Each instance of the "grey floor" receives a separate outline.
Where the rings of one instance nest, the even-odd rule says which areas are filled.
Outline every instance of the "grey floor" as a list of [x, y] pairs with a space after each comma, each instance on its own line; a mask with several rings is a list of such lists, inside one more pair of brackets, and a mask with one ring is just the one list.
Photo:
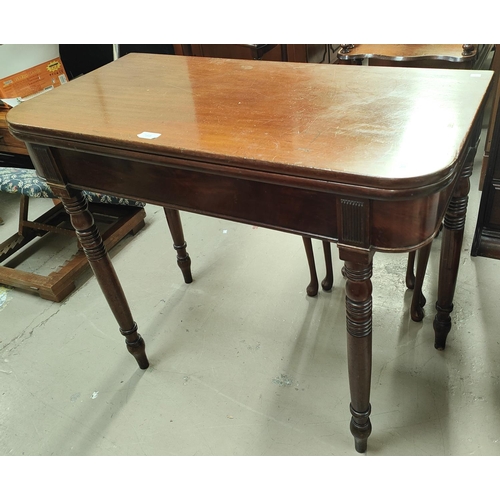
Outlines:
[[[142, 372], [128, 352], [94, 277], [86, 272], [75, 292], [59, 304], [7, 287], [0, 287], [0, 455], [47, 455], [286, 456], [357, 456], [349, 429], [349, 404], [344, 306], [344, 282], [334, 247], [335, 289], [311, 299], [305, 295], [308, 273], [301, 237], [186, 213], [183, 220], [195, 280], [190, 286], [183, 283], [161, 207], [147, 205], [146, 227], [112, 251], [113, 261], [147, 347], [152, 367]], [[468, 216], [453, 315], [453, 326], [444, 353], [433, 348], [433, 322], [440, 238], [434, 243], [424, 288], [428, 303], [424, 320], [415, 324], [409, 317], [410, 294], [405, 287], [406, 254], [375, 254], [373, 281], [373, 318], [372, 433], [367, 454], [373, 456], [500, 455], [500, 347], [498, 302], [500, 261], [469, 256], [480, 197], [478, 186], [485, 131], [472, 178]], [[18, 196], [0, 193], [1, 239], [16, 231]], [[33, 255], [24, 268], [49, 272], [57, 267], [65, 253], [52, 250]], [[32, 216], [51, 207], [51, 200], [32, 200]], [[324, 269], [320, 242], [314, 243], [320, 275]]]

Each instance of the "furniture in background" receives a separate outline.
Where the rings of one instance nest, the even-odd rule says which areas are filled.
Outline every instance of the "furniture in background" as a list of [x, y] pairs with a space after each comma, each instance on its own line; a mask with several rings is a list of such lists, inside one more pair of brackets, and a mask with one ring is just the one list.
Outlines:
[[[0, 284], [36, 294], [45, 299], [59, 302], [65, 299], [76, 287], [75, 281], [89, 266], [82, 249], [77, 249], [70, 259], [60, 263], [59, 267], [47, 275], [40, 273], [18, 269], [19, 264], [31, 256], [33, 252], [40, 250], [51, 233], [75, 238], [76, 235], [62, 204], [58, 203], [34, 220], [29, 219], [29, 199], [35, 197], [54, 198], [53, 193], [45, 182], [37, 177], [24, 143], [13, 137], [8, 131], [5, 117], [7, 109], [0, 109], [0, 191], [20, 194], [20, 203], [18, 231], [0, 243]], [[104, 243], [109, 251], [128, 234], [135, 235], [144, 225], [145, 212], [143, 203], [86, 192], [85, 196], [94, 218], [99, 224], [103, 232]]]
[[478, 68], [482, 66], [493, 46], [489, 44], [363, 44], [341, 44], [338, 57], [340, 63], [347, 62], [353, 64], [362, 64], [365, 59], [369, 65], [387, 65], [403, 67], [428, 67], [458, 69], [469, 69]]
[[24, 144], [15, 138], [9, 133], [6, 120], [6, 115], [9, 109], [10, 109], [0, 101], [0, 168], [4, 166], [15, 166], [25, 168], [33, 168], [32, 163], [30, 159], [26, 148]]
[[[88, 73], [114, 60], [114, 45], [110, 44], [60, 44], [59, 49], [60, 55], [67, 75], [70, 81], [77, 77]], [[174, 54], [174, 46], [171, 44], [118, 44], [118, 54], [122, 56], [132, 52], [139, 53]]]
[[332, 63], [336, 61], [336, 54], [340, 44], [184, 44], [182, 45], [174, 45], [174, 53], [177, 55], [224, 58], [251, 59], [295, 62], [316, 63]]
[[492, 88], [490, 94], [490, 103], [491, 111], [487, 134], [486, 137], [482, 163], [481, 176], [480, 175], [479, 189], [483, 190], [484, 180], [488, 167], [490, 151], [492, 144], [492, 138], [498, 109], [500, 100], [500, 53], [499, 55], [500, 45], [496, 44], [494, 50], [494, 54], [492, 60], [490, 69], [495, 72], [493, 77]]
[[[142, 370], [149, 366], [145, 347], [112, 264], [81, 191], [85, 189], [157, 204], [175, 211], [189, 211], [335, 242], [345, 264], [347, 351], [350, 390], [351, 431], [357, 452], [365, 452], [371, 431], [370, 402], [372, 348], [372, 262], [375, 252], [407, 252], [427, 245], [438, 232], [445, 213], [436, 317], [434, 321], [435, 347], [443, 350], [450, 327], [466, 209], [469, 170], [466, 164], [472, 130], [485, 101], [491, 78], [490, 71], [477, 71], [472, 79], [469, 71], [413, 70], [335, 65], [326, 68], [311, 64], [254, 62], [250, 68], [235, 60], [137, 54], [131, 54], [13, 109], [8, 116], [10, 131], [26, 143], [38, 172], [64, 204], [100, 286], [126, 340], [127, 348]], [[149, 131], [160, 134], [153, 139], [140, 137], [145, 123]], [[149, 91], [138, 100], [146, 76]], [[438, 145], [430, 156], [426, 147], [430, 142]], [[454, 128], [448, 126], [453, 116]]]
[[[471, 252], [471, 256], [480, 256], [500, 259], [500, 109], [496, 93], [496, 104], [493, 109], [490, 121], [490, 127], [493, 126], [491, 137], [489, 155], [487, 159], [487, 169], [485, 174], [476, 227]], [[496, 58], [497, 62], [500, 58]]]

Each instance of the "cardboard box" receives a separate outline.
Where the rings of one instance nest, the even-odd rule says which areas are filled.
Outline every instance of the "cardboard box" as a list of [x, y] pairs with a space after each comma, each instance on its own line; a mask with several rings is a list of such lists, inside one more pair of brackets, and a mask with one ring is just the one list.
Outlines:
[[12, 107], [22, 102], [68, 82], [68, 79], [59, 55], [58, 45], [46, 45], [42, 44], [32, 45], [20, 45], [6, 44], [0, 46], [0, 98], [3, 102]]

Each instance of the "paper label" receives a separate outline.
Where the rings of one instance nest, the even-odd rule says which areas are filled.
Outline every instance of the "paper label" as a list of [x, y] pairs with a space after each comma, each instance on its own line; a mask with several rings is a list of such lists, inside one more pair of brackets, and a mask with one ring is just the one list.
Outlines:
[[144, 131], [144, 132], [136, 135], [140, 138], [149, 139], [155, 139], [161, 136], [161, 134], [160, 133], [156, 133]]

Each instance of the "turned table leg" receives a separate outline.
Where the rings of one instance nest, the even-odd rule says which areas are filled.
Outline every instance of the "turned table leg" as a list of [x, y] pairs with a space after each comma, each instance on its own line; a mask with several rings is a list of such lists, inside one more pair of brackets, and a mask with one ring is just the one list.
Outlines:
[[341, 259], [345, 261], [344, 266], [344, 275], [346, 279], [346, 314], [349, 381], [351, 398], [350, 409], [352, 415], [350, 429], [355, 441], [355, 448], [360, 454], [367, 451], [367, 441], [372, 429], [370, 419], [371, 408], [369, 400], [370, 396], [372, 353], [372, 252], [359, 255], [355, 255], [355, 251], [341, 250]]
[[69, 215], [77, 236], [104, 295], [119, 325], [120, 331], [124, 337], [128, 351], [133, 355], [141, 369], [148, 369], [149, 363], [145, 351], [145, 344], [137, 329], [137, 325], [133, 319], [125, 296], [108, 254], [105, 248], [100, 234], [94, 222], [93, 216], [88, 209], [87, 202], [79, 192], [74, 196], [61, 198], [66, 211]]
[[168, 208], [164, 207], [164, 211], [173, 241], [173, 246], [177, 253], [177, 263], [182, 272], [185, 283], [191, 283], [193, 280], [191, 272], [191, 260], [186, 250], [187, 244], [184, 239], [183, 230], [179, 212], [178, 210]]
[[451, 328], [451, 320], [450, 315], [453, 309], [453, 300], [457, 279], [461, 249], [462, 245], [470, 184], [469, 178], [472, 173], [472, 162], [470, 158], [463, 170], [447, 210], [444, 220], [443, 237], [440, 260], [438, 292], [438, 298], [436, 305], [437, 312], [433, 324], [435, 332], [435, 349], [444, 350], [447, 336]]

